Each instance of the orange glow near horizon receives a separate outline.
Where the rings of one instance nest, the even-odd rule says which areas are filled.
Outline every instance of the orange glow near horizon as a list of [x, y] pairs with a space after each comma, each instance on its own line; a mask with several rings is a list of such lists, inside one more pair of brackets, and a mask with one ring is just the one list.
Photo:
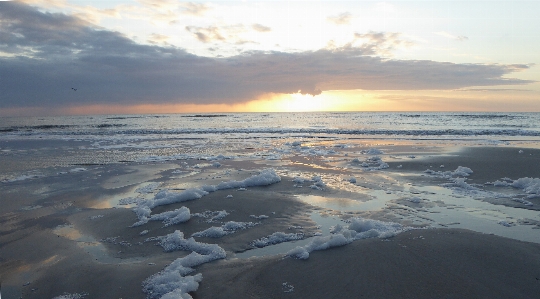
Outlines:
[[[458, 91], [372, 91], [353, 90], [349, 91], [326, 91], [316, 96], [296, 94], [266, 94], [255, 100], [243, 103], [231, 104], [150, 104], [128, 105], [91, 105], [63, 108], [59, 109], [38, 107], [14, 108], [4, 108], [0, 110], [0, 116], [43, 116], [76, 115], [125, 114], [213, 113], [254, 112], [302, 112], [325, 111], [417, 111], [469, 111], [473, 112], [492, 111], [539, 111], [535, 94], [522, 93], [519, 97], [519, 105], [516, 96], [513, 92], [503, 93], [490, 93]], [[491, 102], [488, 107], [485, 102]]]

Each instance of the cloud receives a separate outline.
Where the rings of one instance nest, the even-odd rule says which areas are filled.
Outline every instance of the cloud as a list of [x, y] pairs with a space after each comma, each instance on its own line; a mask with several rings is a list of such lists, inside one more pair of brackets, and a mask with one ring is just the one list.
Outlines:
[[348, 12], [344, 12], [336, 16], [331, 16], [327, 17], [327, 19], [328, 21], [337, 25], [345, 25], [350, 24], [350, 22], [352, 18], [352, 14]]
[[189, 32], [195, 35], [198, 40], [204, 43], [207, 43], [215, 41], [225, 41], [226, 39], [221, 32], [221, 31], [218, 27], [214, 26], [204, 27], [190, 26], [186, 26], [185, 29]]
[[459, 36], [453, 35], [449, 33], [442, 31], [438, 32], [435, 32], [435, 34], [451, 39], [459, 41], [464, 41], [468, 40], [468, 37], [464, 36]]
[[533, 90], [524, 89], [510, 88], [469, 88], [465, 89], [457, 89], [452, 91], [461, 92], [483, 92], [481, 93], [488, 92], [495, 92], [499, 93], [508, 92], [514, 93], [515, 92], [529, 92]]
[[18, 2], [38, 7], [45, 7], [48, 9], [54, 9], [63, 11], [67, 10], [71, 10], [73, 15], [86, 21], [96, 24], [100, 23], [102, 18], [121, 18], [121, 12], [125, 16], [126, 11], [130, 10], [132, 6], [124, 4], [117, 5], [113, 8], [106, 8], [102, 9], [80, 3], [69, 2], [66, 0], [18, 0]]
[[252, 27], [253, 30], [260, 32], [270, 32], [271, 30], [271, 28], [260, 24], [253, 24]]
[[[73, 107], [85, 105], [189, 104], [231, 104], [249, 101], [269, 93], [300, 93], [316, 95], [327, 90], [432, 90], [468, 88], [476, 86], [489, 86], [527, 84], [532, 81], [506, 78], [511, 73], [529, 68], [529, 65], [471, 64], [458, 64], [425, 60], [390, 60], [373, 55], [378, 49], [379, 42], [384, 50], [400, 45], [399, 35], [391, 33], [371, 33], [357, 36], [369, 41], [366, 47], [350, 46], [293, 53], [253, 51], [225, 58], [204, 57], [191, 54], [180, 48], [138, 44], [120, 33], [100, 28], [73, 16], [40, 12], [35, 8], [14, 2], [5, 2], [0, 13], [0, 108], [34, 107]], [[201, 32], [209, 40], [219, 40], [218, 32], [192, 27], [193, 32]], [[75, 93], [70, 87], [78, 88]]]
[[506, 111], [537, 111], [537, 99], [533, 98], [521, 97], [519, 101], [514, 100], [513, 95], [507, 95], [489, 94], [489, 100], [486, 100], [486, 96], [470, 95], [456, 94], [450, 93], [444, 96], [432, 95], [381, 95], [377, 96], [378, 100], [387, 103], [388, 107], [402, 107], [405, 105], [412, 111], [477, 111], [482, 112], [491, 111], [495, 112]]
[[393, 51], [400, 48], [408, 48], [413, 46], [417, 43], [403, 38], [401, 33], [383, 32], [377, 32], [371, 31], [367, 33], [354, 33], [355, 40], [362, 43], [360, 47], [363, 49], [366, 54], [384, 56], [391, 56]]
[[137, 3], [138, 2], [145, 6], [150, 7], [154, 9], [163, 10], [175, 9], [178, 5], [178, 1], [174, 0], [137, 0]]
[[148, 42], [154, 44], [163, 43], [165, 43], [171, 38], [168, 36], [156, 33], [152, 33], [149, 37]]
[[186, 26], [185, 29], [189, 32], [193, 34], [199, 41], [205, 43], [220, 42], [234, 44], [238, 45], [250, 43], [255, 43], [254, 41], [242, 39], [241, 36], [244, 33], [248, 31], [244, 25], [230, 25], [221, 27], [213, 26], [204, 27], [192, 26]]
[[184, 13], [189, 15], [200, 16], [204, 15], [210, 8], [209, 6], [203, 3], [199, 3], [190, 2], [182, 4], [182, 5], [184, 9], [183, 12]]

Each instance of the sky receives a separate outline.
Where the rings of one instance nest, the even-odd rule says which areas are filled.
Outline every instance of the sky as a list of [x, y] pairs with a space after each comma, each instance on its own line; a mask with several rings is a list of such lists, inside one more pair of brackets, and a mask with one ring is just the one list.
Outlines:
[[518, 1], [491, 0], [477, 1], [249, 1], [209, 1], [139, 0], [127, 1], [23, 0], [19, 1], [0, 1], [0, 116], [147, 113], [348, 111], [540, 111], [540, 17], [540, 0]]

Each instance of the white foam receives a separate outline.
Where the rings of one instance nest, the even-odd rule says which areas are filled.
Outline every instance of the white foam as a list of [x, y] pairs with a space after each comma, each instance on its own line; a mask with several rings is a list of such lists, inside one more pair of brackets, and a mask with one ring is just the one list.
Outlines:
[[512, 200], [523, 204], [527, 206], [532, 206], [535, 205], [531, 202], [520, 198], [512, 198]]
[[307, 179], [306, 179], [298, 176], [294, 178], [293, 181], [294, 183], [299, 184], [303, 184]]
[[72, 294], [66, 293], [65, 294], [58, 296], [57, 296], [52, 299], [81, 299], [87, 296], [89, 294], [87, 293], [76, 293]]
[[183, 206], [180, 208], [176, 209], [172, 211], [167, 211], [162, 213], [156, 214], [151, 216], [149, 220], [154, 221], [163, 221], [165, 227], [176, 224], [186, 222], [191, 218], [190, 211], [187, 207]]
[[466, 190], [473, 190], [477, 191], [481, 190], [465, 182], [466, 179], [464, 178], [453, 178], [455, 179], [451, 179], [451, 183], [440, 184], [442, 185], [440, 186], [451, 188], [460, 188]]
[[231, 160], [235, 158], [236, 157], [230, 156], [226, 156], [222, 154], [219, 154], [215, 156], [205, 157], [201, 157], [198, 159], [203, 160], [213, 161], [220, 160], [218, 161], [227, 160]]
[[241, 222], [229, 221], [224, 224], [220, 227], [216, 227], [214, 226], [202, 231], [192, 234], [193, 237], [198, 237], [220, 238], [226, 235], [232, 234], [240, 230], [244, 230], [248, 228], [253, 227], [259, 223], [247, 222]]
[[489, 182], [485, 184], [492, 185], [499, 187], [507, 187], [509, 186], [514, 188], [523, 190], [528, 196], [526, 197], [531, 198], [540, 197], [540, 178], [535, 178], [523, 177], [525, 178], [520, 178], [516, 180], [512, 180], [507, 178], [503, 178], [502, 180], [497, 180], [494, 182]]
[[353, 218], [347, 227], [340, 225], [335, 226], [331, 228], [331, 235], [314, 237], [311, 242], [304, 246], [299, 246], [287, 253], [287, 256], [300, 259], [306, 259], [309, 257], [309, 253], [316, 250], [322, 250], [334, 247], [346, 245], [356, 240], [370, 238], [387, 238], [392, 237], [399, 233], [410, 229], [397, 223], [389, 222], [384, 222], [376, 220], [357, 218]]
[[350, 243], [354, 240], [348, 239], [342, 234], [334, 234], [336, 235], [321, 236], [317, 236], [313, 238], [311, 242], [304, 246], [298, 246], [287, 253], [287, 256], [293, 257], [299, 259], [305, 259], [309, 258], [309, 253], [313, 251], [320, 250], [324, 250], [333, 247], [342, 246]]
[[178, 231], [162, 237], [158, 237], [160, 244], [166, 251], [185, 250], [192, 251], [189, 255], [175, 260], [161, 271], [147, 278], [143, 283], [143, 291], [147, 294], [147, 298], [154, 299], [193, 298], [187, 293], [192, 292], [197, 290], [202, 279], [202, 274], [190, 275], [194, 271], [193, 267], [219, 259], [226, 258], [226, 253], [224, 249], [215, 244], [200, 243], [191, 238], [185, 240], [183, 232]]
[[351, 162], [353, 164], [361, 164], [358, 166], [362, 167], [362, 170], [369, 171], [374, 171], [389, 168], [389, 165], [385, 162], [378, 156], [373, 156], [366, 158], [365, 161], [361, 161], [357, 158], [352, 159]]
[[453, 171], [436, 171], [429, 169], [425, 170], [424, 172], [431, 175], [444, 178], [448, 178], [449, 179], [456, 176], [468, 176], [474, 172], [470, 169], [471, 168], [460, 166], [455, 170]]
[[186, 160], [196, 160], [217, 161], [234, 159], [234, 156], [225, 156], [221, 154], [216, 156], [194, 155], [179, 154], [177, 155], [161, 156], [157, 156], [153, 155], [137, 159], [137, 162], [161, 162], [165, 161]]
[[183, 258], [179, 258], [161, 271], [147, 278], [143, 283], [143, 292], [147, 293], [147, 299], [155, 299], [159, 298], [164, 299], [169, 299], [178, 298], [182, 299], [193, 298], [187, 293], [192, 292], [197, 290], [202, 279], [202, 274], [199, 273], [192, 276], [188, 274], [194, 271], [193, 268], [182, 266]]
[[150, 203], [152, 208], [159, 206], [188, 201], [198, 199], [208, 194], [208, 192], [197, 188], [191, 188], [179, 193], [166, 190], [163, 190], [157, 193], [154, 198]]
[[254, 215], [250, 215], [249, 217], [260, 220], [262, 219], [266, 219], [270, 217], [266, 215], [260, 215], [258, 216]]
[[[151, 216], [150, 216], [152, 208], [158, 206], [176, 203], [198, 199], [209, 193], [197, 188], [191, 188], [180, 193], [172, 192], [165, 190], [158, 192], [155, 196], [153, 200], [141, 200], [137, 202], [137, 207], [133, 208], [133, 210], [136, 214], [139, 220], [139, 221], [131, 226], [138, 226], [142, 225], [146, 223], [150, 220]], [[164, 223], [167, 220], [163, 219]]]
[[289, 234], [282, 232], [276, 232], [268, 236], [258, 239], [252, 242], [251, 241], [251, 246], [260, 248], [285, 242], [300, 240], [304, 238], [304, 234], [302, 233], [289, 233]]
[[384, 153], [383, 151], [376, 148], [370, 148], [369, 150], [365, 150], [361, 151], [362, 154], [373, 155], [379, 155]]
[[258, 174], [241, 181], [236, 181], [234, 180], [226, 182], [222, 182], [216, 186], [216, 190], [220, 190], [240, 188], [244, 188], [256, 186], [264, 186], [273, 184], [281, 181], [280, 176], [272, 169], [265, 169]]
[[177, 230], [170, 234], [157, 238], [160, 240], [159, 244], [163, 247], [165, 251], [169, 252], [179, 250], [183, 250], [194, 251], [200, 254], [207, 255], [216, 256], [214, 257], [224, 258], [226, 255], [225, 251], [222, 248], [215, 244], [209, 244], [197, 242], [193, 237], [185, 240], [183, 232]]
[[313, 183], [310, 187], [311, 189], [322, 190], [326, 187], [326, 184], [323, 182], [321, 177], [319, 176], [313, 176], [311, 180]]
[[276, 183], [281, 181], [280, 176], [272, 169], [266, 169], [257, 174], [245, 179], [241, 181], [234, 180], [226, 182], [222, 182], [217, 185], [205, 185], [200, 188], [191, 188], [179, 193], [167, 190], [163, 190], [157, 193], [154, 197], [154, 199], [146, 200], [142, 200], [137, 203], [137, 207], [133, 209], [137, 216], [139, 221], [131, 226], [138, 226], [147, 223], [150, 219], [150, 215], [153, 208], [159, 206], [183, 202], [198, 199], [206, 195], [210, 192], [221, 190], [237, 188], [244, 188], [254, 186], [264, 186]]
[[5, 183], [10, 183], [14, 182], [23, 181], [29, 179], [35, 179], [45, 177], [45, 175], [37, 173], [35, 174], [33, 174], [21, 175], [14, 178], [8, 179], [3, 179], [2, 182]]
[[523, 177], [525, 178], [520, 178], [516, 180], [511, 183], [511, 186], [515, 188], [521, 189], [526, 193], [528, 194], [527, 198], [531, 198], [540, 197], [540, 180], [539, 178], [535, 178]]
[[282, 283], [282, 286], [285, 293], [290, 293], [294, 291], [294, 287], [293, 285], [288, 283], [289, 282], [286, 282]]
[[209, 219], [205, 222], [214, 222], [222, 219], [228, 215], [230, 214], [225, 210], [219, 211], [211, 211], [207, 210], [202, 213], [196, 213], [192, 214], [192, 217], [199, 217]]
[[213, 226], [203, 231], [197, 232], [191, 235], [194, 237], [201, 237], [216, 238], [220, 238], [231, 233], [231, 232], [226, 231], [221, 227], [217, 227]]
[[511, 185], [507, 182], [498, 180], [497, 181], [489, 183], [486, 184], [491, 184], [497, 187], [505, 187]]

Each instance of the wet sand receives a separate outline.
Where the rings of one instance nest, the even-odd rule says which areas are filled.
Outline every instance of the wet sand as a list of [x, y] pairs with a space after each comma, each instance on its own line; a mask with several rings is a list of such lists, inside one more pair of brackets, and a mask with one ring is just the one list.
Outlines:
[[[535, 178], [540, 176], [540, 150], [532, 148], [508, 147], [466, 147], [455, 152], [445, 153], [438, 155], [433, 155], [419, 156], [419, 158], [393, 162], [388, 163], [392, 166], [402, 165], [401, 171], [419, 172], [429, 169], [439, 171], [454, 170], [459, 166], [470, 167], [474, 171], [468, 178], [471, 182], [476, 183], [483, 184], [487, 182], [492, 182], [507, 177], [515, 180], [522, 177], [530, 177]], [[439, 167], [444, 164], [444, 168]]]
[[387, 240], [375, 239], [358, 240], [346, 246], [313, 252], [307, 261], [280, 257], [219, 261], [213, 264], [202, 265], [199, 269], [205, 278], [193, 298], [537, 298], [540, 291], [540, 245], [512, 240], [495, 236], [454, 229], [430, 229], [405, 232]]
[[[64, 294], [90, 294], [84, 298], [145, 298], [141, 285], [142, 281], [161, 270], [175, 259], [190, 254], [184, 251], [165, 253], [162, 247], [156, 245], [156, 241], [144, 241], [148, 238], [162, 236], [180, 229], [188, 236], [216, 224], [207, 222], [202, 218], [193, 217], [188, 222], [164, 228], [160, 221], [152, 221], [141, 227], [129, 227], [138, 220], [131, 209], [111, 206], [107, 199], [131, 192], [141, 181], [139, 172], [146, 173], [148, 178], [163, 182], [163, 177], [152, 172], [161, 172], [169, 167], [158, 167], [154, 165], [140, 165], [135, 172], [133, 166], [126, 167], [117, 165], [104, 167], [91, 171], [77, 173], [68, 177], [47, 178], [11, 184], [12, 200], [24, 193], [24, 205], [35, 208], [26, 210], [17, 209], [15, 204], [2, 215], [2, 231], [0, 235], [0, 274], [3, 298], [51, 298]], [[293, 187], [280, 189], [276, 186], [250, 188], [246, 191], [226, 190], [214, 192], [200, 199], [154, 208], [154, 213], [175, 209], [185, 205], [193, 213], [228, 210], [227, 221], [262, 222], [253, 229], [244, 230], [223, 238], [197, 238], [197, 241], [217, 244], [229, 252], [241, 252], [252, 247], [248, 243], [277, 231], [287, 231], [290, 226], [303, 227], [304, 232], [315, 231], [315, 224], [309, 217], [310, 207], [289, 196], [286, 190]], [[62, 184], [63, 191], [45, 192], [48, 196], [38, 192], [45, 184]], [[272, 215], [269, 219], [256, 220], [250, 215]], [[29, 183], [36, 184], [41, 187], [25, 188]], [[144, 230], [149, 230], [147, 234], [139, 235]], [[234, 194], [233, 198], [226, 198], [230, 194]], [[290, 181], [283, 185], [293, 185]]]
[[[289, 177], [283, 175], [281, 182], [270, 186], [250, 188], [246, 191], [219, 190], [197, 200], [154, 208], [152, 214], [187, 206], [192, 213], [225, 210], [229, 211], [226, 221], [255, 221], [250, 215], [269, 215], [259, 225], [218, 239], [196, 238], [200, 242], [218, 244], [228, 252], [228, 259], [212, 262], [198, 267], [204, 278], [198, 290], [191, 295], [196, 298], [536, 298], [540, 292], [540, 245], [471, 231], [454, 229], [426, 229], [409, 231], [387, 240], [376, 239], [358, 240], [347, 246], [312, 253], [308, 260], [283, 259], [281, 255], [263, 258], [235, 259], [233, 253], [250, 249], [249, 242], [277, 231], [292, 232], [301, 231], [309, 235], [317, 231], [316, 223], [308, 217], [312, 211], [321, 210], [295, 199], [294, 194], [316, 194], [310, 188], [295, 188], [292, 180], [296, 166], [283, 162]], [[163, 182], [162, 188], [184, 188], [248, 176], [263, 167], [256, 163], [237, 161], [222, 161], [222, 168], [244, 169], [226, 178], [214, 177], [217, 170], [204, 170], [194, 178], [187, 179], [172, 173], [181, 162], [128, 164], [88, 167], [87, 171], [1, 184], [2, 201], [6, 201], [0, 213], [0, 277], [4, 298], [51, 298], [67, 293], [87, 293], [86, 298], [145, 298], [141, 285], [145, 279], [189, 252], [179, 251], [168, 253], [147, 238], [166, 235], [178, 229], [188, 235], [214, 225], [194, 217], [187, 222], [164, 228], [160, 221], [152, 221], [140, 227], [129, 227], [138, 220], [132, 210], [114, 206], [109, 199], [127, 197], [143, 182]], [[415, 159], [398, 156], [386, 171], [397, 171], [396, 166], [402, 165], [398, 172], [412, 175], [406, 179], [418, 184], [435, 179], [421, 175], [424, 170], [444, 164], [446, 170], [453, 170], [458, 166], [470, 167], [474, 171], [469, 180], [482, 184], [502, 178], [539, 177], [536, 167], [540, 156], [540, 150], [503, 147], [490, 148], [468, 148], [456, 153], [433, 150], [428, 152], [410, 148], [400, 148], [400, 153], [421, 152]], [[315, 159], [296, 158], [303, 161], [302, 171], [308, 171], [319, 164], [318, 172], [338, 173], [333, 164]], [[533, 205], [533, 210], [539, 207], [539, 198], [532, 198]], [[349, 175], [350, 169], [342, 169], [343, 176]], [[327, 194], [340, 192], [329, 188]], [[148, 234], [140, 235], [142, 230], [148, 230]], [[187, 161], [193, 165], [202, 161]]]

